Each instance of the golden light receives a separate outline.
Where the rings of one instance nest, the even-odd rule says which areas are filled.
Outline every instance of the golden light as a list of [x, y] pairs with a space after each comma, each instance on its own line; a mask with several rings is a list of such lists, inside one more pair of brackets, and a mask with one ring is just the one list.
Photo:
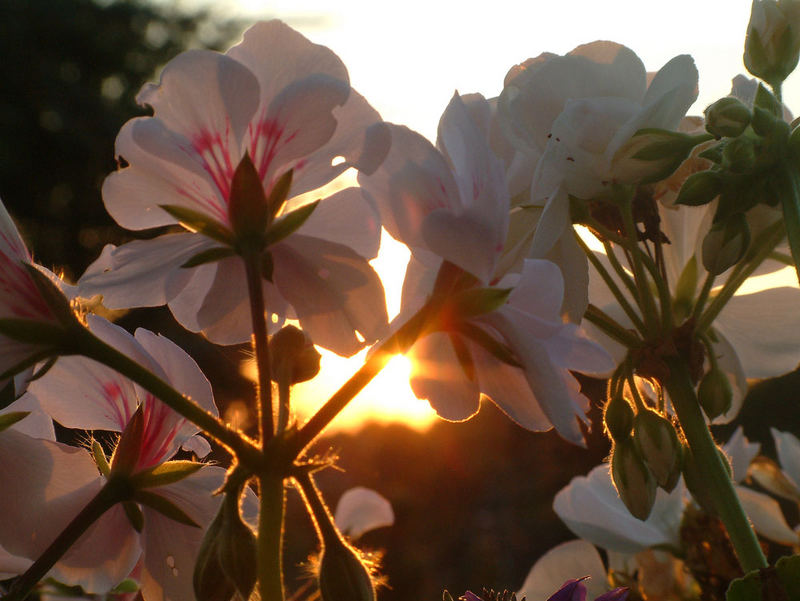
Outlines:
[[[435, 421], [436, 415], [427, 402], [416, 398], [409, 386], [410, 361], [402, 356], [394, 356], [384, 369], [348, 406], [332, 423], [326, 432], [356, 431], [369, 422], [382, 423], [401, 423], [417, 430], [425, 430]], [[367, 353], [366, 349], [350, 358], [344, 358], [318, 347], [322, 356], [320, 373], [312, 380], [292, 387], [292, 406], [298, 421], [303, 423], [343, 384], [362, 366]], [[381, 240], [380, 252], [371, 264], [381, 278], [385, 289], [389, 318], [393, 318], [399, 312], [402, 284], [409, 253], [407, 247], [393, 239], [384, 231]], [[247, 360], [242, 367], [242, 373], [255, 382], [256, 376], [254, 360]]]

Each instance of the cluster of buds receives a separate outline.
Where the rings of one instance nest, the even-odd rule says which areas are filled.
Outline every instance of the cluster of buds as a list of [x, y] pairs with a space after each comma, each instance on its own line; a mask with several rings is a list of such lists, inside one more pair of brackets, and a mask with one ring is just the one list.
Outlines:
[[612, 394], [607, 403], [604, 414], [605, 425], [613, 443], [611, 458], [611, 475], [620, 497], [632, 515], [641, 520], [647, 520], [655, 501], [656, 491], [659, 486], [669, 493], [677, 484], [682, 470], [682, 448], [673, 424], [669, 419], [646, 406], [640, 406], [636, 411], [622, 394]]
[[767, 82], [773, 87], [779, 86], [796, 67], [800, 53], [800, 3], [795, 0], [755, 0], [752, 6], [751, 17], [748, 26], [743, 61], [749, 72]]

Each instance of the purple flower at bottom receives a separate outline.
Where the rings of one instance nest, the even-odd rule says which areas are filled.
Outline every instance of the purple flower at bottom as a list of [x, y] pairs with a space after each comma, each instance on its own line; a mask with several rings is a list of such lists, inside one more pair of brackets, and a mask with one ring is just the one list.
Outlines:
[[[587, 577], [569, 580], [565, 582], [563, 586], [546, 601], [586, 601], [587, 590], [583, 582]], [[601, 595], [593, 601], [626, 601], [629, 591], [627, 587], [619, 587]]]

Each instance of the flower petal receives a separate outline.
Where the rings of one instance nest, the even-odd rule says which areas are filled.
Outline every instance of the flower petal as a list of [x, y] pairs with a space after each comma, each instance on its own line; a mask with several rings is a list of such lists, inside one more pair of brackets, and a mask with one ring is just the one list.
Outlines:
[[800, 488], [800, 442], [795, 436], [788, 432], [782, 432], [772, 427], [770, 430], [774, 440], [779, 461], [783, 471], [799, 490]]
[[750, 442], [744, 436], [743, 429], [740, 425], [723, 446], [723, 449], [729, 458], [733, 474], [733, 481], [740, 482], [746, 477], [749, 465], [758, 454], [760, 450], [760, 444]]
[[796, 546], [800, 540], [800, 535], [790, 528], [777, 501], [771, 497], [767, 495], [742, 486], [736, 486], [736, 491], [746, 513], [757, 533], [770, 540], [788, 546]]
[[391, 526], [394, 522], [394, 513], [388, 500], [372, 489], [361, 487], [356, 487], [346, 491], [340, 498], [337, 504], [334, 516], [335, 523], [339, 530], [352, 539], [357, 539], [365, 532], [382, 527]]
[[591, 543], [583, 540], [572, 540], [561, 544], [551, 549], [539, 558], [531, 569], [517, 595], [519, 599], [525, 598], [533, 600], [546, 599], [556, 591], [569, 579], [579, 577], [588, 577], [584, 582], [589, 598], [593, 599], [607, 590], [605, 584], [607, 576], [605, 567], [598, 551]]

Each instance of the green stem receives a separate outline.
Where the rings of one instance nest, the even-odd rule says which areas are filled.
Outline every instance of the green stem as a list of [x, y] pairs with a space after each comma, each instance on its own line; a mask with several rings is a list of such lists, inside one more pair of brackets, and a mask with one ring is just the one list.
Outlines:
[[708, 271], [699, 295], [695, 303], [692, 315], [696, 322], [698, 320], [708, 300], [709, 295], [716, 277], [716, 276]]
[[658, 323], [659, 319], [657, 310], [643, 266], [642, 252], [638, 245], [638, 236], [632, 213], [631, 199], [627, 196], [620, 204], [620, 209], [623, 219], [625, 229], [629, 242], [629, 249], [633, 258], [631, 267], [633, 271], [634, 279], [636, 286], [639, 304], [644, 320], [645, 325], [654, 333], [659, 331]]
[[714, 502], [717, 512], [727, 531], [743, 570], [746, 573], [769, 566], [752, 528], [739, 500], [728, 472], [718, 452], [717, 447], [706, 424], [685, 362], [681, 357], [665, 357], [670, 373], [666, 386], [685, 437], [704, 479], [703, 481]]
[[278, 389], [278, 410], [277, 433], [279, 434], [285, 431], [289, 424], [290, 408], [291, 374], [291, 367], [287, 365], [285, 361], [281, 361], [277, 370], [278, 374], [273, 374], [277, 381]]
[[781, 241], [785, 233], [783, 222], [779, 220], [766, 228], [759, 236], [754, 246], [755, 253], [743, 265], [739, 264], [720, 290], [712, 300], [697, 322], [696, 331], [701, 333], [707, 330], [730, 299], [744, 282], [772, 252], [777, 244]]
[[429, 318], [431, 306], [427, 304], [393, 334], [372, 351], [363, 365], [306, 423], [296, 434], [291, 444], [291, 451], [294, 457], [299, 456], [302, 452], [347, 405], [386, 365], [393, 355], [405, 353], [413, 344], [419, 336]]
[[607, 335], [624, 346], [629, 349], [641, 346], [641, 341], [633, 334], [632, 334], [602, 310], [589, 303], [584, 317]]
[[259, 439], [263, 446], [274, 434], [272, 398], [268, 336], [267, 325], [265, 317], [265, 305], [263, 291], [261, 263], [261, 253], [251, 252], [243, 255], [246, 270], [253, 335], [253, 344], [258, 374], [257, 381], [257, 402], [259, 426]]
[[126, 497], [119, 487], [107, 482], [101, 489], [55, 539], [42, 554], [12, 585], [8, 594], [4, 597], [2, 601], [22, 601], [28, 596], [36, 585], [68, 550], [103, 514], [117, 503], [123, 501]]
[[140, 385], [169, 407], [196, 425], [211, 437], [249, 465], [258, 465], [260, 461], [260, 450], [237, 430], [233, 430], [216, 417], [176, 390], [166, 382], [127, 356], [98, 338], [86, 328], [75, 328], [72, 344], [75, 354], [79, 354], [95, 360], [111, 368]]
[[576, 232], [575, 235], [576, 239], [587, 257], [589, 261], [606, 284], [609, 290], [615, 298], [631, 321], [642, 334], [644, 330], [644, 325], [639, 316], [630, 304], [625, 296], [617, 285], [610, 273], [605, 268], [596, 255], [585, 243]]
[[606, 255], [608, 258], [610, 263], [620, 279], [628, 289], [631, 294], [635, 299], [638, 296], [636, 286], [629, 274], [618, 260], [613, 246], [609, 242], [605, 241], [603, 243]]
[[304, 470], [298, 472], [294, 477], [300, 487], [311, 517], [315, 524], [320, 538], [323, 544], [340, 538], [339, 534], [329, 510], [322, 497], [310, 473]]
[[257, 560], [259, 579], [259, 587], [260, 599], [272, 601], [283, 601], [284, 595], [282, 557], [285, 500], [284, 483], [282, 475], [268, 473], [259, 476], [260, 504], [257, 544]]

